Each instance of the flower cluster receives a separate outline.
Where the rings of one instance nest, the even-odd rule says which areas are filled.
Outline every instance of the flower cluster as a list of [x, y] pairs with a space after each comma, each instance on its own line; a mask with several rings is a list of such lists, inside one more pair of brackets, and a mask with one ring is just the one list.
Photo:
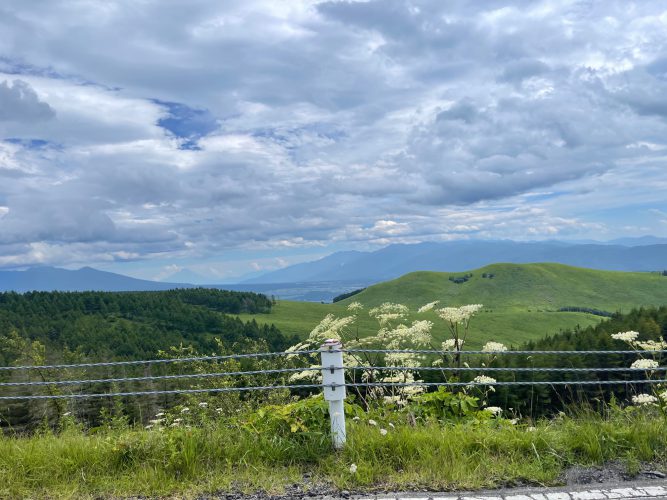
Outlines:
[[369, 315], [374, 318], [383, 326], [387, 325], [393, 321], [402, 319], [408, 314], [409, 310], [405, 305], [386, 302], [377, 307], [374, 308], [369, 311]]
[[434, 301], [427, 304], [426, 304], [418, 309], [418, 313], [423, 313], [431, 310], [440, 302], [438, 301]]
[[657, 403], [658, 398], [652, 395], [646, 394], [639, 394], [632, 397], [633, 403], [637, 405], [649, 405]]
[[649, 340], [647, 341], [639, 341], [635, 342], [636, 346], [646, 351], [654, 351], [663, 350], [667, 349], [667, 342], [663, 341], [657, 341]]
[[497, 382], [495, 378], [483, 375], [478, 375], [480, 376], [475, 377], [472, 382], [476, 384], [493, 384]]
[[481, 304], [471, 304], [458, 307], [447, 307], [436, 310], [436, 313], [440, 318], [453, 324], [460, 323], [465, 323], [477, 312], [484, 306]]
[[660, 365], [657, 361], [650, 359], [638, 359], [632, 363], [631, 368], [638, 369], [643, 369], [647, 370], [656, 368]]
[[610, 336], [614, 339], [619, 340], [629, 343], [633, 343], [638, 337], [639, 333], [635, 331], [627, 331], [625, 332], [619, 332]]
[[507, 348], [504, 344], [497, 342], [490, 341], [492, 342], [488, 342], [483, 346], [482, 350], [488, 352], [502, 352], [507, 351]]
[[494, 406], [490, 406], [485, 408], [484, 409], [484, 410], [489, 412], [494, 416], [499, 416], [502, 412], [502, 408]]
[[442, 348], [444, 351], [457, 350], [461, 350], [463, 345], [463, 340], [459, 339], [455, 339], [451, 338], [453, 339], [448, 339], [443, 342], [442, 344]]
[[363, 305], [356, 301], [351, 303], [347, 306], [347, 310], [350, 312], [355, 313], [362, 310], [363, 309]]

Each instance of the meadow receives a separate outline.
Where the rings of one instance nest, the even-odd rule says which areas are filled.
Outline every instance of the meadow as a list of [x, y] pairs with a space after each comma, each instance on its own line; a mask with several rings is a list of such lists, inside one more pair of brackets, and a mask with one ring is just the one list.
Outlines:
[[[412, 311], [409, 320], [428, 319], [435, 323], [434, 334], [437, 340], [446, 338], [445, 328], [433, 312], [417, 314], [417, 309], [428, 302], [439, 300], [441, 306], [457, 306], [479, 302], [485, 306], [475, 318], [475, 331], [469, 342], [469, 347], [478, 347], [490, 340], [516, 346], [527, 341], [534, 340], [579, 326], [583, 328], [599, 323], [605, 317], [584, 312], [563, 312], [558, 309], [573, 307], [593, 309], [610, 313], [623, 312], [642, 306], [657, 306], [667, 303], [667, 278], [656, 273], [633, 273], [591, 270], [556, 264], [495, 264], [463, 273], [414, 272], [394, 280], [374, 285], [347, 299], [331, 304], [286, 301], [278, 300], [269, 314], [240, 314], [242, 320], [255, 320], [260, 324], [274, 324], [283, 334], [303, 338], [328, 314], [345, 317], [349, 303], [357, 301], [369, 309], [385, 302], [394, 302], [408, 305]], [[359, 336], [367, 336], [377, 331], [377, 322], [365, 314], [359, 314]], [[449, 279], [460, 279], [468, 276], [466, 281], [457, 283]]]

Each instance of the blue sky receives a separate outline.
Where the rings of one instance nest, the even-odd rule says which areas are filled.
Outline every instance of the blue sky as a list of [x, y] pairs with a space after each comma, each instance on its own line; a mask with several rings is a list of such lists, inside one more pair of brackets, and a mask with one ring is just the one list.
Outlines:
[[390, 244], [470, 238], [601, 240], [648, 234], [667, 237], [667, 2], [365, 0], [361, 1], [270, 0], [164, 2], [160, 0], [91, 2], [5, 0], [0, 6], [0, 259], [0, 268], [52, 265], [70, 267], [88, 265], [148, 278], [164, 278], [185, 267], [216, 281], [277, 268], [344, 249], [371, 249]]

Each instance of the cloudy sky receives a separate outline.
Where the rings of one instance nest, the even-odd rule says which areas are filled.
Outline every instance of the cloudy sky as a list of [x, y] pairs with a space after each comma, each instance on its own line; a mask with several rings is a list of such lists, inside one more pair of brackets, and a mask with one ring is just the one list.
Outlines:
[[667, 235], [667, 1], [506, 1], [380, 0], [358, 1], [279, 0], [109, 0], [2, 0], [0, 10], [0, 269], [35, 265], [90, 266], [158, 279], [184, 267], [219, 280], [280, 266], [343, 249], [370, 249], [392, 243], [474, 238], [600, 240], [648, 234]]

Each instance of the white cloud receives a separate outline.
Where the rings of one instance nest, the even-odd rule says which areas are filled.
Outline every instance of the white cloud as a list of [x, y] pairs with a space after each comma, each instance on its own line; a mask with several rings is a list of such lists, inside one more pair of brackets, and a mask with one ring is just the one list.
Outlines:
[[[638, 218], [650, 209], [667, 211], [666, 124], [667, 42], [665, 14], [653, 3], [530, 2], [445, 4], [432, 0], [373, 0], [362, 2], [193, 1], [180, 5], [151, 0], [139, 3], [120, 0], [102, 4], [11, 0], [0, 6], [0, 29], [7, 34], [0, 42], [0, 256], [0, 265], [210, 257], [238, 248], [249, 251], [352, 246], [458, 238], [538, 238], [614, 236], [611, 221], [624, 206]], [[626, 226], [646, 228], [640, 220]], [[664, 230], [657, 216], [654, 230]]]

